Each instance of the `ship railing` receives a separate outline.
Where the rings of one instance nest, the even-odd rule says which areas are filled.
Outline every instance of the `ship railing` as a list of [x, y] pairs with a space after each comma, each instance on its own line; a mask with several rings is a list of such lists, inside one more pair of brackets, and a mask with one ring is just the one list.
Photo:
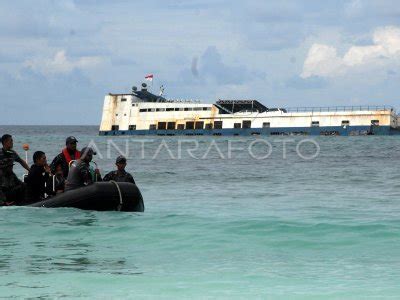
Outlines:
[[287, 108], [286, 111], [289, 112], [338, 112], [359, 111], [394, 111], [394, 108], [391, 106], [334, 106], [330, 107], [295, 107]]
[[191, 99], [167, 99], [167, 102], [172, 103], [202, 103], [201, 100]]

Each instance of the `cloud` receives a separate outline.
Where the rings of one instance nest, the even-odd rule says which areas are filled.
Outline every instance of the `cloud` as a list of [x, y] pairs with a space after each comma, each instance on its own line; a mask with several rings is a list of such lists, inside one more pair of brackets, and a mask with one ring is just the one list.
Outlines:
[[298, 76], [295, 76], [291, 78], [286, 82], [286, 86], [289, 88], [300, 89], [300, 90], [311, 89], [319, 89], [324, 88], [328, 86], [328, 82], [323, 78], [314, 76], [312, 77], [306, 78], [302, 78]]
[[331, 77], [341, 76], [354, 71], [378, 68], [384, 69], [392, 65], [400, 63], [400, 27], [388, 26], [375, 29], [373, 36], [373, 44], [364, 46], [351, 46], [345, 54], [341, 58], [337, 53], [337, 49], [332, 46], [321, 44], [313, 44], [309, 50], [303, 66], [303, 70], [301, 74], [301, 78], [307, 78], [312, 76]]
[[347, 2], [344, 6], [344, 13], [346, 17], [355, 19], [356, 18], [361, 18], [365, 21], [371, 21], [369, 20], [365, 20], [370, 18], [382, 22], [382, 18], [388, 18], [392, 21], [396, 18], [398, 18], [400, 13], [400, 8], [397, 0], [371, 0], [367, 1], [363, 0], [354, 0]]
[[[71, 0], [37, 0], [33, 6], [30, 1], [0, 1], [0, 104], [4, 111], [0, 122], [14, 122], [15, 116], [19, 116], [27, 122], [43, 123], [41, 110], [44, 106], [52, 118], [45, 121], [55, 123], [60, 111], [64, 111], [71, 99], [85, 99], [83, 104], [97, 111], [90, 115], [90, 123], [97, 124], [101, 115], [103, 96], [109, 92], [126, 92], [143, 80], [143, 76], [150, 72], [155, 74], [154, 89], [163, 83], [169, 96], [183, 98], [194, 97], [210, 101], [222, 97], [253, 97], [282, 105], [298, 105], [343, 104], [349, 99], [386, 103], [396, 98], [400, 76], [400, 63], [397, 58], [396, 34], [387, 30], [381, 33], [373, 31], [386, 26], [400, 26], [400, 7], [397, 0], [286, 1], [168, 0], [135, 1], [121, 0], [112, 1], [100, 0], [75, 1]], [[66, 123], [89, 123], [87, 114], [72, 114]], [[21, 104], [15, 103], [14, 98], [24, 99], [24, 106], [29, 108], [21, 117]]]
[[193, 80], [192, 83], [227, 85], [234, 84], [238, 85], [257, 79], [265, 79], [266, 75], [264, 72], [250, 70], [247, 66], [240, 64], [228, 64], [224, 61], [222, 56], [216, 46], [209, 46], [199, 58], [193, 57], [190, 69], [189, 71], [186, 67], [182, 72], [181, 77], [186, 79], [190, 76]]
[[55, 74], [67, 74], [71, 72], [76, 69], [85, 69], [94, 67], [101, 63], [100, 57], [83, 57], [75, 59], [68, 58], [64, 50], [61, 50], [55, 53], [54, 57], [50, 58], [38, 58], [26, 61], [24, 65], [34, 71], [47, 76]]
[[209, 46], [206, 50], [202, 56], [200, 62], [200, 73], [203, 77], [215, 79], [217, 83], [222, 84], [235, 84], [242, 83], [245, 79], [247, 72], [245, 66], [230, 66], [224, 63], [221, 55], [215, 46]]
[[304, 15], [301, 11], [301, 6], [293, 2], [285, 2], [247, 1], [237, 6], [233, 5], [230, 9], [231, 13], [226, 19], [228, 23], [234, 20], [233, 27], [240, 36], [245, 47], [252, 50], [273, 51], [297, 47], [304, 38], [304, 24], [303, 26]]
[[[79, 124], [99, 124], [101, 113], [102, 105], [100, 104], [104, 96], [101, 87], [93, 84], [89, 78], [79, 70], [75, 70], [67, 74], [59, 74], [48, 78], [43, 75], [34, 72], [29, 68], [20, 70], [20, 77], [16, 78], [11, 75], [0, 74], [1, 106], [2, 115], [0, 124], [8, 124], [12, 125], [21, 124], [55, 125], [74, 124], [79, 120]], [[79, 103], [79, 109], [71, 109], [71, 103]]]
[[363, 8], [363, 4], [361, 0], [353, 0], [345, 4], [344, 9], [345, 16], [350, 17], [357, 17], [361, 15]]

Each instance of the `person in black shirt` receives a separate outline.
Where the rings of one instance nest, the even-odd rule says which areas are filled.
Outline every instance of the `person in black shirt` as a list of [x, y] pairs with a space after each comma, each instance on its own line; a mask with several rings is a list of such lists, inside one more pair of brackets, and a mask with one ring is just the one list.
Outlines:
[[41, 151], [36, 151], [33, 156], [34, 163], [31, 167], [28, 175], [26, 179], [27, 188], [28, 192], [28, 202], [32, 203], [40, 201], [45, 199], [46, 189], [46, 184], [50, 176], [50, 168], [47, 164], [47, 161], [45, 153]]
[[126, 172], [125, 169], [127, 165], [127, 159], [123, 156], [122, 155], [117, 157], [116, 162], [117, 170], [110, 172], [104, 176], [103, 181], [108, 181], [125, 182], [129, 182], [135, 184], [133, 177], [130, 173]]
[[4, 160], [5, 159], [12, 159], [13, 163], [18, 162], [24, 168], [28, 171], [29, 171], [29, 167], [26, 162], [22, 159], [20, 157], [13, 149], [13, 139], [11, 135], [7, 134], [6, 134], [1, 137], [2, 148], [0, 151], [0, 161]]

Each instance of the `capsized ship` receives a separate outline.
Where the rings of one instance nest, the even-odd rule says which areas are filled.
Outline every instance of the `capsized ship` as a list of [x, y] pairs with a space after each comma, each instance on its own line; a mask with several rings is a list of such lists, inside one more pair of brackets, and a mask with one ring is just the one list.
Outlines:
[[386, 106], [351, 106], [329, 107], [269, 108], [256, 100], [250, 99], [241, 100], [237, 99], [218, 100], [213, 105], [190, 100], [168, 100], [162, 96], [162, 92], [158, 95], [149, 92], [146, 84], [142, 84], [141, 90], [133, 87], [131, 94], [109, 94], [105, 96], [102, 119], [100, 127], [100, 135], [213, 135], [217, 136], [226, 135], [374, 135], [387, 135], [400, 134], [398, 118], [394, 108]]

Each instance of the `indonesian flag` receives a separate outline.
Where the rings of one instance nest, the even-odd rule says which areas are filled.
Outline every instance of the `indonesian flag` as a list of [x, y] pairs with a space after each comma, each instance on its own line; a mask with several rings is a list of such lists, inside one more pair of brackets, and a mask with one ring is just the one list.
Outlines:
[[149, 74], [145, 76], [145, 79], [149, 81], [152, 81], [153, 79], [153, 74]]

